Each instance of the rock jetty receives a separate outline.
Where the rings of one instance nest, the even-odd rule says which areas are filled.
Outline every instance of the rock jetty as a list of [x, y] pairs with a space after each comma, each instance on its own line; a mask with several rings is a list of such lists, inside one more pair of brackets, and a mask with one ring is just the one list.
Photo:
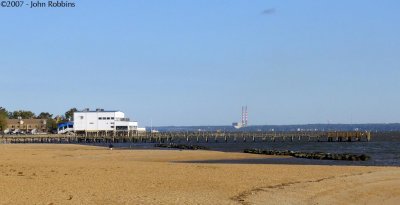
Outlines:
[[197, 150], [208, 150], [208, 148], [203, 146], [195, 145], [176, 144], [170, 143], [172, 144], [155, 144], [155, 147], [165, 148], [178, 149]]
[[298, 158], [316, 159], [321, 160], [337, 160], [358, 161], [365, 161], [370, 159], [370, 157], [364, 154], [359, 155], [355, 154], [347, 153], [339, 153], [341, 154], [335, 153], [313, 152], [299, 152], [287, 150], [272, 150], [250, 149], [246, 149], [245, 148], [244, 153], [258, 154], [271, 155], [279, 155], [290, 156]]

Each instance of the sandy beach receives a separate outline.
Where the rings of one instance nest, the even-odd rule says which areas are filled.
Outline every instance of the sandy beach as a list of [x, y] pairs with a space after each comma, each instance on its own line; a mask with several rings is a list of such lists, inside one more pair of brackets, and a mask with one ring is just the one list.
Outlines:
[[315, 165], [278, 165], [256, 164], [226, 164], [182, 163], [178, 161], [229, 159], [263, 158], [268, 157], [241, 153], [228, 153], [212, 151], [146, 150], [110, 150], [106, 148], [77, 145], [61, 145], [8, 144], [0, 146], [0, 189], [1, 197], [0, 204], [397, 204], [400, 199], [400, 168], [396, 167], [319, 166]]

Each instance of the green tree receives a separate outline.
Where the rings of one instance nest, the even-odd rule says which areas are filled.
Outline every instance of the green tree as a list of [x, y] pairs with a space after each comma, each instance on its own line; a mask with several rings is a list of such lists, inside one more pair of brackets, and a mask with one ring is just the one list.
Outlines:
[[72, 108], [65, 113], [65, 118], [71, 120], [73, 120], [73, 116], [74, 112], [79, 111], [75, 108]]
[[54, 120], [57, 122], [55, 123], [60, 123], [67, 122], [67, 121], [63, 115], [58, 115], [54, 117]]
[[6, 109], [2, 107], [0, 107], [0, 131], [4, 131], [7, 127], [7, 125], [8, 113]]
[[31, 112], [32, 111], [19, 110], [18, 111], [10, 112], [9, 114], [9, 118], [12, 119], [18, 119], [20, 117], [23, 119], [30, 119], [35, 118], [35, 113]]
[[48, 119], [47, 120], [47, 124], [46, 124], [49, 131], [57, 129], [57, 123], [55, 119], [51, 118], [50, 118]]
[[37, 119], [51, 119], [53, 115], [54, 114], [51, 114], [47, 112], [41, 112], [37, 117]]

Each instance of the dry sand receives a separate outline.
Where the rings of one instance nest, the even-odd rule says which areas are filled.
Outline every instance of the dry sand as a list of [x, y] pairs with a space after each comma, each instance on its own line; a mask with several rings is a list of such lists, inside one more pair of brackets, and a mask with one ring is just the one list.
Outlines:
[[105, 148], [75, 145], [0, 145], [0, 204], [398, 204], [400, 200], [400, 168], [396, 167], [308, 166], [304, 165], [214, 164], [176, 163], [175, 161], [219, 159], [256, 158], [267, 157], [248, 154], [207, 151], [149, 150], [109, 150]]

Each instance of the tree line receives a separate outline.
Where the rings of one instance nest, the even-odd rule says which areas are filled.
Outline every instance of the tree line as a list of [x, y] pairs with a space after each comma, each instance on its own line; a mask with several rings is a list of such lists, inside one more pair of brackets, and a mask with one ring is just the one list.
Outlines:
[[72, 121], [73, 115], [77, 110], [76, 108], [72, 108], [67, 111], [66, 111], [64, 115], [58, 115], [54, 116], [54, 115], [48, 112], [42, 112], [37, 115], [33, 112], [28, 110], [23, 110], [9, 111], [8, 112], [6, 108], [0, 106], [0, 130], [5, 130], [7, 127], [7, 120], [10, 119], [46, 119], [47, 123], [47, 126], [48, 130], [53, 130], [57, 128], [57, 124], [64, 122]]

